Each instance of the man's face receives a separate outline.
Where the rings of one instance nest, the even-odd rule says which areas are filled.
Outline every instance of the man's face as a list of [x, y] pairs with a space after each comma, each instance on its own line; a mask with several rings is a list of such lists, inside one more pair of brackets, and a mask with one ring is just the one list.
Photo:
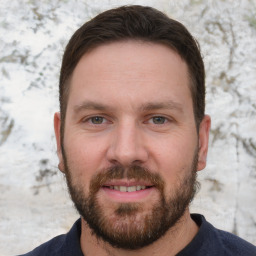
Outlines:
[[70, 92], [67, 107], [63, 145], [60, 139], [60, 122], [59, 115], [55, 114], [55, 126], [60, 162], [60, 169], [66, 173], [67, 181], [72, 198], [78, 210], [95, 234], [115, 246], [130, 249], [140, 248], [156, 240], [178, 221], [187, 209], [189, 202], [193, 198], [196, 171], [204, 168], [207, 149], [208, 127], [203, 120], [198, 136], [194, 119], [193, 107], [189, 84], [187, 65], [176, 53], [164, 45], [129, 41], [112, 43], [98, 47], [83, 56], [74, 70], [70, 84]]

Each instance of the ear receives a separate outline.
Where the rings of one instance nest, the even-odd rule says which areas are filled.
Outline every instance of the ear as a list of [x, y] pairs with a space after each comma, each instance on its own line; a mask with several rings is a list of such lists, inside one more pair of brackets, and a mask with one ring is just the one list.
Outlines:
[[61, 126], [61, 122], [60, 113], [58, 112], [57, 111], [54, 115], [54, 125], [55, 135], [57, 146], [57, 153], [59, 160], [59, 162], [58, 167], [60, 171], [64, 172], [64, 164], [62, 152], [61, 147], [61, 132], [60, 130]]
[[198, 163], [197, 170], [199, 171], [205, 168], [207, 159], [208, 145], [210, 128], [211, 124], [211, 120], [210, 116], [207, 115], [206, 114], [200, 124], [199, 131], [199, 148], [198, 159]]

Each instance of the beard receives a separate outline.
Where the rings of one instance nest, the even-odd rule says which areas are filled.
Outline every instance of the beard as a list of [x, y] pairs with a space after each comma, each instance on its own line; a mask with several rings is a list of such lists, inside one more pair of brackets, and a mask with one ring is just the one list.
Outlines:
[[[86, 222], [94, 235], [98, 238], [110, 244], [111, 246], [128, 250], [134, 250], [142, 248], [154, 242], [163, 236], [169, 230], [176, 225], [183, 215], [190, 202], [192, 201], [200, 183], [196, 182], [198, 157], [196, 151], [190, 170], [187, 170], [186, 176], [179, 178], [178, 184], [174, 184], [173, 188], [167, 192], [165, 190], [165, 183], [161, 176], [157, 173], [137, 165], [133, 165], [128, 168], [119, 165], [106, 169], [100, 171], [93, 176], [90, 183], [88, 196], [84, 193], [85, 189], [83, 184], [73, 184], [72, 179], [72, 170], [69, 168], [67, 158], [63, 149], [63, 154], [66, 179], [70, 195], [78, 212]], [[159, 195], [156, 200], [152, 200], [153, 204], [135, 203], [128, 202], [124, 203], [107, 204], [106, 202], [102, 202], [98, 196], [98, 192], [106, 182], [116, 179], [124, 179], [150, 182], [157, 190]]]

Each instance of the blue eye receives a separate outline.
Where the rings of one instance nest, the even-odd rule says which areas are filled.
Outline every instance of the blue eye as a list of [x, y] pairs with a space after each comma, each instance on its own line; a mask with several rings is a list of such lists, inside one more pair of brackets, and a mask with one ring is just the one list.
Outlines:
[[166, 122], [166, 118], [165, 117], [157, 116], [155, 117], [153, 117], [152, 120], [154, 124], [164, 124]]
[[99, 116], [94, 116], [96, 117], [92, 117], [90, 118], [91, 122], [91, 123], [96, 124], [102, 124], [104, 122], [104, 118]]

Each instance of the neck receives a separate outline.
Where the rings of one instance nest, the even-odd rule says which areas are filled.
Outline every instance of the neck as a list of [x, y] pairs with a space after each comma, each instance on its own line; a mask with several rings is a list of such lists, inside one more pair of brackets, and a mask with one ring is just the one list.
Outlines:
[[80, 241], [83, 254], [86, 256], [92, 256], [96, 255], [107, 256], [132, 256], [134, 255], [139, 256], [143, 255], [154, 256], [152, 255], [166, 256], [175, 255], [184, 248], [190, 243], [197, 233], [199, 228], [191, 218], [188, 209], [187, 209], [184, 214], [176, 224], [166, 232], [166, 234], [152, 244], [138, 250], [126, 250], [112, 247], [112, 246], [98, 238], [92, 233], [86, 222], [82, 218], [82, 229]]

